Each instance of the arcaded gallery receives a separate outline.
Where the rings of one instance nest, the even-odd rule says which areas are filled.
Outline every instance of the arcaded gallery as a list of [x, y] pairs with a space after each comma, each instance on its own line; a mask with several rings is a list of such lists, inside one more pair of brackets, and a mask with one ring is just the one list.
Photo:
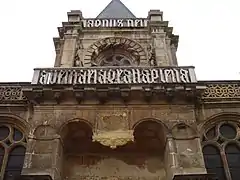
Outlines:
[[163, 13], [159, 10], [149, 10], [144, 18], [137, 17], [119, 0], [112, 0], [96, 18], [86, 18], [80, 10], [73, 10], [67, 13], [68, 21], [62, 22], [62, 26], [58, 28], [59, 36], [53, 38], [56, 54], [55, 63], [51, 68], [34, 68], [31, 82], [18, 82], [0, 83], [0, 180], [240, 180], [240, 81], [198, 81], [193, 66], [178, 66], [176, 53], [178, 48], [179, 36], [173, 33], [173, 27], [169, 27], [169, 22], [163, 19]]

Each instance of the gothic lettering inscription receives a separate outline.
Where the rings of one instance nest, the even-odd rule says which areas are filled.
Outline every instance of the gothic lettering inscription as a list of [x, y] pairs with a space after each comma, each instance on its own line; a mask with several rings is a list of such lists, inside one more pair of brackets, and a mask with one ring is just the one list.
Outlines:
[[33, 84], [40, 84], [44, 85], [51, 84], [71, 84], [75, 85], [77, 84], [81, 85], [90, 84], [94, 85], [95, 84], [148, 84], [171, 83], [193, 83], [197, 82], [195, 78], [195, 74], [194, 73], [193, 68], [188, 68], [183, 68], [75, 68], [63, 69], [59, 68], [47, 69], [36, 69], [38, 72], [32, 83]]
[[82, 20], [83, 27], [92, 28], [104, 27], [108, 28], [115, 27], [147, 27], [148, 20], [146, 19], [86, 19]]

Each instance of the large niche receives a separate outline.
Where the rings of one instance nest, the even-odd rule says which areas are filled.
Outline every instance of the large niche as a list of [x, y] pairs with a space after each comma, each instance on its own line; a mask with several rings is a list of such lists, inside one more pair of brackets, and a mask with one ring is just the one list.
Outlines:
[[161, 179], [165, 177], [165, 173], [163, 161], [163, 155], [165, 143], [165, 137], [163, 131], [162, 125], [153, 121], [145, 121], [138, 124], [134, 127], [134, 141], [122, 146], [112, 149], [110, 147], [104, 146], [97, 142], [92, 142], [92, 136], [93, 134], [91, 125], [82, 121], [77, 122], [71, 122], [64, 127], [62, 132], [64, 148], [64, 157], [63, 166], [65, 179], [106, 179], [110, 178], [125, 179]]

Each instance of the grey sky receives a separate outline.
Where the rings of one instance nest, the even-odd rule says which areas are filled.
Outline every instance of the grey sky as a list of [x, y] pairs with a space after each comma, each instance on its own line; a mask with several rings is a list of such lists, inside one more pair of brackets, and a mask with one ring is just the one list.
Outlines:
[[[179, 65], [191, 65], [195, 66], [198, 80], [236, 80], [240, 79], [240, 50], [239, 46], [240, 38], [240, 12], [239, 10], [240, 4], [239, 0], [149, 0], [145, 1], [141, 0], [121, 0], [137, 17], [147, 17], [149, 9], [160, 9], [164, 14], [164, 20], [169, 21], [170, 26], [174, 26], [174, 33], [180, 35], [179, 46], [177, 54]], [[0, 69], [0, 81], [4, 82], [13, 81], [17, 82], [21, 81], [31, 81], [33, 74], [33, 68], [38, 67], [52, 67], [54, 63], [55, 57], [54, 47], [52, 38], [58, 36], [57, 27], [60, 26], [62, 21], [67, 21], [67, 12], [71, 10], [81, 10], [84, 17], [96, 17], [101, 11], [111, 0], [11, 0], [0, 0], [0, 20], [1, 24], [0, 33], [0, 60], [1, 64]]]

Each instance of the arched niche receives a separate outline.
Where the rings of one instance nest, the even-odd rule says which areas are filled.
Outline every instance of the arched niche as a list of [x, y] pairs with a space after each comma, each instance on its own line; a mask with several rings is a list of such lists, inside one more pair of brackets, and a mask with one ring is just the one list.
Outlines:
[[166, 130], [163, 124], [160, 122], [153, 119], [154, 120], [148, 119], [147, 119], [140, 121], [134, 125], [134, 136], [136, 144], [139, 146], [142, 151], [151, 152], [156, 152], [159, 154], [163, 153], [166, 141]]
[[90, 124], [84, 121], [78, 120], [67, 123], [67, 124], [64, 125], [61, 130], [60, 135], [61, 136], [64, 148], [64, 152], [68, 154], [81, 153], [88, 152], [86, 151], [90, 148], [92, 141], [92, 128]]
[[174, 125], [171, 131], [172, 135], [175, 139], [191, 139], [197, 137], [197, 131], [192, 127], [191, 127], [188, 125], [184, 123], [179, 123], [175, 125]]
[[85, 56], [84, 62], [84, 66], [136, 66], [140, 65], [140, 63], [146, 64], [147, 58], [146, 53], [144, 49], [140, 44], [133, 40], [121, 37], [108, 37], [103, 39], [102, 39], [94, 43], [89, 47]]
[[49, 125], [40, 125], [34, 130], [34, 134], [35, 138], [39, 139], [46, 138], [51, 138], [57, 135], [56, 129]]

